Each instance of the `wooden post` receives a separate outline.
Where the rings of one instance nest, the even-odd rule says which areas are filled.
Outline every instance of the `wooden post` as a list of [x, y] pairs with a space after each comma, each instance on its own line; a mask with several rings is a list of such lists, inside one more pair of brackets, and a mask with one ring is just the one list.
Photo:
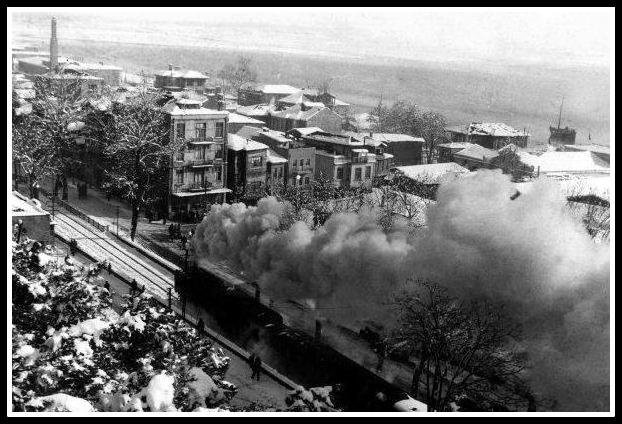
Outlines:
[[168, 290], [168, 308], [171, 309], [172, 309], [172, 288], [169, 287]]

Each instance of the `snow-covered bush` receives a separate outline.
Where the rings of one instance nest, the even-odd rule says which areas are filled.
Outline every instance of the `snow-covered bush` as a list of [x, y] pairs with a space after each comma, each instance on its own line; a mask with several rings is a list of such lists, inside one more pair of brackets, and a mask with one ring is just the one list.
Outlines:
[[331, 397], [332, 387], [330, 386], [309, 388], [308, 390], [300, 386], [289, 393], [285, 400], [287, 407], [287, 411], [304, 412], [322, 412], [335, 411], [337, 410], [334, 405]]

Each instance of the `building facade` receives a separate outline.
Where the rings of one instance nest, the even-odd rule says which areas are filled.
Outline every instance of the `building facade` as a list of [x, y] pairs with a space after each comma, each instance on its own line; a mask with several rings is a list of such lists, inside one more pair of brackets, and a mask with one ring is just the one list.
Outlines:
[[157, 88], [173, 91], [190, 90], [202, 93], [206, 91], [210, 91], [207, 86], [208, 77], [200, 72], [191, 70], [183, 70], [179, 67], [175, 67], [170, 64], [168, 70], [159, 71], [155, 73], [154, 87]]
[[232, 134], [228, 134], [227, 151], [227, 186], [232, 192], [235, 198], [244, 194], [246, 198], [260, 198], [265, 194], [268, 149], [267, 145]]
[[202, 108], [200, 102], [180, 101], [167, 104], [164, 108], [164, 112], [170, 116], [170, 134], [172, 142], [183, 144], [179, 152], [175, 154], [171, 161], [169, 213], [185, 216], [199, 213], [205, 210], [208, 204], [223, 203], [230, 190], [226, 187], [227, 129], [228, 112], [220, 111]]
[[343, 122], [343, 118], [338, 114], [326, 107], [313, 107], [309, 109], [305, 108], [304, 105], [296, 105], [282, 111], [271, 112], [269, 119], [269, 127], [274, 130], [284, 132], [295, 128], [312, 127], [320, 127], [324, 132], [335, 133], [341, 133]]
[[283, 158], [287, 161], [284, 165], [285, 172], [284, 177], [285, 186], [301, 186], [310, 185], [314, 180], [315, 171], [316, 149], [313, 147], [307, 146], [302, 142], [286, 136], [283, 132], [276, 131], [265, 128], [253, 135], [253, 139], [267, 145], [273, 151], [279, 156]]
[[300, 91], [298, 88], [283, 84], [248, 84], [241, 87], [238, 93], [238, 104], [242, 106], [247, 106], [261, 104], [276, 104], [277, 101], [285, 97]]

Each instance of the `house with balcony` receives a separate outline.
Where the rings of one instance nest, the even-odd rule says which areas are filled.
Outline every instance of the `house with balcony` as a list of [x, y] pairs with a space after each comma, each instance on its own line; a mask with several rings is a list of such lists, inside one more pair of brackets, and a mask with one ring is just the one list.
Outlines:
[[244, 138], [234, 134], [228, 134], [227, 139], [227, 186], [233, 193], [234, 198], [244, 195], [245, 199], [257, 199], [263, 196], [266, 191], [266, 174], [267, 166], [268, 146], [253, 140]]
[[254, 140], [260, 142], [266, 145], [279, 156], [283, 158], [287, 161], [284, 165], [284, 181], [286, 186], [308, 186], [313, 182], [315, 173], [316, 148], [305, 145], [302, 141], [286, 136], [283, 132], [271, 130], [267, 128], [263, 128], [251, 137]]
[[202, 107], [200, 101], [188, 99], [182, 99], [169, 103], [163, 107], [163, 111], [169, 115], [170, 119], [172, 142], [183, 142], [180, 149], [171, 160], [169, 213], [177, 214], [183, 217], [201, 213], [206, 210], [208, 204], [225, 203], [227, 195], [231, 190], [226, 187], [226, 172], [227, 130], [228, 112], [209, 109]]
[[[287, 133], [290, 137], [298, 138], [307, 146], [316, 147], [316, 158], [315, 175], [317, 179], [321, 177], [331, 179], [336, 187], [348, 188], [365, 186], [371, 188], [377, 169], [377, 158], [381, 161], [390, 160], [393, 156], [382, 153], [382, 143], [366, 143], [348, 136], [317, 131], [304, 135], [299, 130], [293, 130]], [[383, 170], [386, 163], [382, 162]], [[387, 166], [387, 170], [392, 166]]]

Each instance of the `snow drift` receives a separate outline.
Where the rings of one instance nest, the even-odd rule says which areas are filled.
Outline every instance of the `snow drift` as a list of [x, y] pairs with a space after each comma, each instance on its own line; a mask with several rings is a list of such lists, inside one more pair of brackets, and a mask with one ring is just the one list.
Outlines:
[[396, 291], [409, 285], [408, 278], [427, 278], [445, 286], [463, 298], [486, 298], [505, 304], [524, 328], [526, 346], [532, 362], [531, 381], [535, 389], [558, 400], [558, 409], [583, 410], [608, 409], [609, 371], [609, 246], [594, 244], [579, 221], [569, 213], [563, 196], [554, 184], [539, 180], [529, 192], [510, 200], [516, 189], [506, 176], [497, 171], [480, 171], [468, 177], [440, 186], [436, 203], [427, 209], [427, 227], [413, 235], [403, 231], [383, 232], [369, 215], [335, 214], [321, 227], [312, 230], [306, 222], [287, 223], [291, 205], [280, 203], [274, 198], [263, 198], [255, 208], [239, 204], [214, 206], [198, 227], [193, 238], [194, 255], [199, 263], [203, 259], [225, 259], [232, 262], [263, 287], [265, 292], [277, 301], [294, 298], [315, 305], [318, 314], [343, 322], [369, 318], [390, 323], [395, 315], [389, 300]]

